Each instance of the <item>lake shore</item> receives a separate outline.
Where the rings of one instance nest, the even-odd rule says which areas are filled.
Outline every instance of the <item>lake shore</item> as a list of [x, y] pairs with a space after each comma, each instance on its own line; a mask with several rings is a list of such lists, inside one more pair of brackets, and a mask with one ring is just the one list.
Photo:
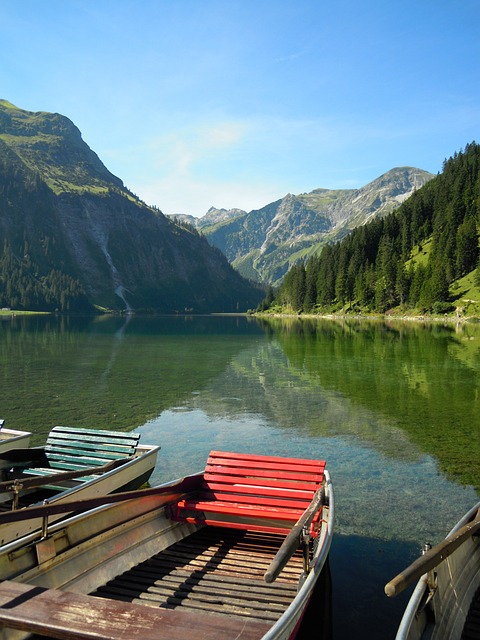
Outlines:
[[391, 314], [375, 314], [347, 313], [343, 314], [339, 313], [333, 314], [291, 313], [273, 313], [257, 312], [251, 315], [261, 318], [283, 318], [340, 320], [368, 320], [391, 321], [424, 322], [459, 324], [471, 322], [475, 323], [480, 321], [480, 316], [470, 315], [472, 316], [442, 315], [413, 315], [403, 314], [399, 315]]

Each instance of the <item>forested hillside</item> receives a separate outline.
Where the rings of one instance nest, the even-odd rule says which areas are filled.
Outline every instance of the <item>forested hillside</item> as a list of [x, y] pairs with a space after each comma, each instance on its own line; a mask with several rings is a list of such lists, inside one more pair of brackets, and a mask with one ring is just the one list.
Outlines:
[[79, 280], [68, 274], [72, 272], [72, 265], [62, 248], [58, 236], [49, 219], [49, 211], [53, 206], [54, 196], [36, 173], [27, 168], [0, 138], [0, 309], [5, 307], [19, 310], [76, 312], [94, 310], [88, 299], [84, 289]]
[[416, 192], [392, 214], [355, 229], [351, 234], [336, 244], [325, 246], [320, 254], [291, 268], [275, 296], [272, 291], [259, 309], [273, 308], [301, 312], [330, 312], [338, 310], [366, 311], [384, 313], [396, 307], [400, 310], [415, 309], [421, 312], [443, 313], [452, 310], [455, 297], [455, 289], [460, 279], [473, 272], [475, 284], [480, 285], [479, 244], [480, 209], [480, 145], [473, 142], [445, 162], [441, 173]]

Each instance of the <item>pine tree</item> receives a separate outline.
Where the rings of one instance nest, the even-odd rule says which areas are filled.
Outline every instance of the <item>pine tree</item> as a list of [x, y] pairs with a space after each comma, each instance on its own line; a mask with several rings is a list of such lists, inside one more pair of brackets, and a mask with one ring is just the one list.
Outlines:
[[478, 236], [477, 227], [474, 217], [468, 216], [458, 228], [457, 232], [456, 251], [456, 271], [457, 277], [462, 277], [474, 269], [478, 261], [479, 254], [478, 243]]

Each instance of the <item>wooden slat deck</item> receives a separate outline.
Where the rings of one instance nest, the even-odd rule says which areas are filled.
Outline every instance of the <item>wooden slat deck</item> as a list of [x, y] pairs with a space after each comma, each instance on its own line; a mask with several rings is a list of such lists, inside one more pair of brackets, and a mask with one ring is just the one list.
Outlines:
[[31, 640], [184, 640], [194, 635], [195, 640], [225, 640], [230, 637], [245, 640], [259, 640], [269, 629], [269, 624], [243, 619], [225, 619], [220, 616], [205, 615], [197, 611], [179, 611], [168, 609], [155, 609], [139, 605], [86, 596], [7, 581], [0, 581], [0, 626], [34, 634], [27, 637]]
[[267, 585], [262, 577], [284, 539], [282, 535], [243, 531], [230, 531], [224, 528], [206, 527], [118, 577], [96, 591], [93, 595], [164, 609], [180, 609], [217, 615], [224, 614], [231, 619], [241, 618], [271, 624], [280, 617], [295, 596], [299, 578], [303, 569], [301, 554], [297, 555], [274, 583]]
[[29, 638], [72, 640], [182, 640], [194, 634], [195, 640], [224, 640], [229, 637], [245, 640], [260, 640], [287, 607], [296, 593], [298, 580], [302, 570], [302, 560], [298, 555], [274, 584], [266, 585], [261, 578], [284, 536], [208, 527], [197, 532], [118, 577], [88, 596], [0, 580], [0, 626], [34, 633]]

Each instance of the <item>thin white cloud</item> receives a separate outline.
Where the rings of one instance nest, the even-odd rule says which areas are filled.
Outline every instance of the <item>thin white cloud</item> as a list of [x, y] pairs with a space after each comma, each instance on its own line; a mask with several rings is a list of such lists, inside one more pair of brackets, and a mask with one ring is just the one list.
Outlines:
[[248, 211], [259, 208], [283, 196], [281, 185], [243, 183], [238, 181], [221, 181], [213, 179], [208, 181], [200, 180], [193, 176], [172, 173], [167, 176], [149, 183], [139, 184], [140, 197], [149, 204], [155, 204], [166, 214], [183, 213], [198, 216], [204, 215], [210, 207], [223, 208], [238, 208]]

